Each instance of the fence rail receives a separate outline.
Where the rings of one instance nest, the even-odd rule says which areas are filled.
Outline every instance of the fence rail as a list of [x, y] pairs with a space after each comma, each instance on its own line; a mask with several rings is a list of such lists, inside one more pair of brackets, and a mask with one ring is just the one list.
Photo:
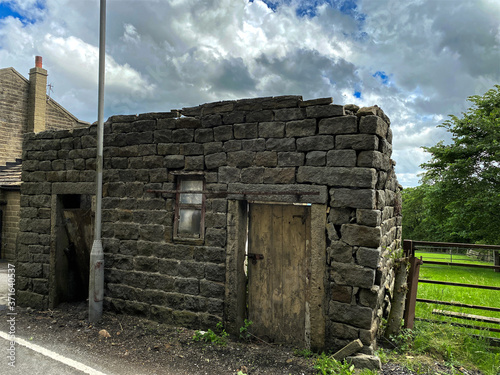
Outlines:
[[[424, 319], [415, 317], [415, 308], [417, 302], [424, 303], [491, 311], [500, 312], [500, 308], [496, 307], [474, 305], [461, 302], [455, 302], [441, 301], [421, 298], [417, 298], [418, 284], [423, 283], [482, 289], [500, 291], [500, 287], [489, 285], [481, 285], [439, 281], [435, 280], [419, 279], [420, 266], [423, 264], [471, 268], [477, 268], [494, 270], [494, 272], [500, 272], [500, 246], [494, 245], [485, 245], [454, 243], [445, 243], [422, 241], [418, 241], [404, 240], [403, 247], [405, 256], [409, 258], [410, 262], [410, 269], [408, 275], [408, 289], [404, 317], [404, 327], [412, 329], [416, 320], [446, 324], [474, 329], [481, 329], [492, 332], [500, 332], [500, 330], [496, 328], [481, 327], [453, 322]], [[463, 262], [426, 261], [415, 257], [415, 251], [417, 248], [423, 250], [429, 247], [443, 249], [471, 249], [489, 250], [493, 251], [493, 257], [494, 265], [483, 265], [464, 263], [464, 258], [456, 259]], [[437, 315], [442, 315], [453, 318], [475, 320], [480, 321], [482, 317], [476, 315], [466, 314], [459, 314], [442, 310], [435, 310], [433, 313]], [[500, 319], [488, 319], [484, 317], [490, 323], [495, 323], [500, 324]]]

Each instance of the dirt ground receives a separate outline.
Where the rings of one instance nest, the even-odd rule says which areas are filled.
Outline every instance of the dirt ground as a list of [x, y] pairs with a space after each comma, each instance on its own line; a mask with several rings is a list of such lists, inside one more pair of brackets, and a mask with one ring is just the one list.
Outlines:
[[[87, 352], [98, 353], [100, 358], [110, 358], [114, 360], [121, 360], [144, 368], [144, 374], [221, 374], [236, 375], [239, 370], [248, 375], [267, 374], [293, 374], [314, 375], [318, 373], [314, 368], [314, 359], [296, 355], [293, 348], [268, 344], [258, 340], [247, 341], [229, 340], [226, 346], [215, 345], [204, 342], [195, 342], [193, 338], [195, 331], [183, 328], [177, 328], [133, 316], [105, 312], [102, 321], [94, 325], [87, 323], [87, 303], [63, 303], [56, 310], [36, 311], [29, 309], [17, 308], [17, 332], [25, 338], [35, 337], [39, 340], [81, 348]], [[396, 364], [387, 363], [383, 367], [382, 374], [395, 375], [414, 374]], [[446, 367], [438, 363], [431, 364], [430, 374], [451, 374]], [[111, 337], [103, 337], [104, 329]]]

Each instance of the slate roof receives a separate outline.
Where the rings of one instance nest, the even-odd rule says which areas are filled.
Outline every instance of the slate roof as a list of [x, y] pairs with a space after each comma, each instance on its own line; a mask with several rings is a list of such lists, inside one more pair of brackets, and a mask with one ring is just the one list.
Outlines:
[[12, 162], [7, 162], [6, 165], [0, 165], [0, 188], [17, 188], [21, 185], [22, 159], [16, 159]]

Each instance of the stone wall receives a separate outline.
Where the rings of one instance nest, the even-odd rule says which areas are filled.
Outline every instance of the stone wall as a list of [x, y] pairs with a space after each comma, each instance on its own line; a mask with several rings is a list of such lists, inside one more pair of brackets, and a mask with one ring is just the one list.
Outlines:
[[[401, 228], [399, 189], [390, 157], [392, 137], [389, 120], [379, 108], [333, 105], [331, 98], [303, 101], [301, 97], [287, 96], [212, 103], [172, 112], [112, 117], [105, 123], [103, 189], [103, 243], [105, 250], [105, 307], [181, 326], [208, 327], [234, 314], [226, 308], [233, 305], [226, 280], [233, 280], [229, 229], [233, 224], [227, 203], [248, 199], [242, 192], [316, 191], [318, 196], [288, 195], [260, 196], [262, 200], [288, 202], [307, 202], [323, 205], [323, 219], [315, 207], [316, 220], [327, 224], [318, 243], [323, 243], [324, 274], [316, 276], [325, 287], [322, 303], [325, 319], [324, 346], [335, 349], [356, 338], [361, 338], [367, 353], [372, 353], [377, 328], [386, 309], [393, 282], [392, 264], [388, 255], [400, 246]], [[53, 299], [49, 277], [55, 242], [53, 224], [56, 197], [61, 194], [92, 194], [95, 174], [96, 126], [86, 128], [26, 135], [24, 144], [21, 222], [18, 250], [18, 303], [46, 309]], [[173, 238], [175, 195], [150, 190], [176, 190], [176, 178], [183, 173], [197, 173], [204, 178], [207, 190], [228, 191], [223, 195], [206, 195], [204, 239], [180, 240]]]
[[10, 69], [4, 69], [0, 71], [0, 122], [0, 165], [5, 165], [7, 161], [12, 161], [17, 158], [21, 158], [23, 134], [26, 128], [27, 121], [28, 99], [28, 94], [29, 86], [24, 78], [21, 77]]
[[[5, 165], [6, 162], [21, 158], [22, 150], [23, 134], [27, 132], [29, 112], [29, 103], [34, 104], [35, 100], [29, 101], [30, 91], [30, 81], [29, 81], [12, 68], [0, 69], [0, 165]], [[75, 127], [89, 125], [81, 122], [54, 101], [45, 96], [45, 83], [39, 89], [41, 93], [46, 99], [42, 102], [45, 115], [41, 116], [45, 129], [51, 130], [64, 129], [71, 129]]]
[[16, 242], [19, 230], [19, 213], [20, 209], [19, 205], [20, 195], [18, 190], [0, 190], [0, 208], [2, 217], [1, 234], [1, 259], [15, 260], [16, 246]]

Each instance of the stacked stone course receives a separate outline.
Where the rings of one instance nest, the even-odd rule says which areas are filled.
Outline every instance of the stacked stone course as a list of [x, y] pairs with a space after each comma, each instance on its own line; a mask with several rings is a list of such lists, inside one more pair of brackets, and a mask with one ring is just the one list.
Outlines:
[[[326, 320], [325, 347], [336, 350], [354, 339], [361, 339], [368, 354], [372, 352], [380, 320], [388, 306], [393, 284], [392, 264], [389, 255], [399, 248], [401, 235], [400, 196], [391, 155], [392, 134], [389, 120], [379, 108], [334, 105], [331, 98], [304, 101], [298, 96], [284, 96], [211, 103], [171, 112], [112, 117], [105, 123], [103, 189], [103, 243], [105, 250], [105, 300], [107, 308], [140, 315], [175, 325], [193, 327], [209, 327], [224, 319], [228, 230], [231, 220], [228, 210], [228, 200], [245, 200], [241, 191], [265, 192], [314, 191], [320, 194], [315, 196], [276, 195], [262, 196], [262, 200], [285, 202], [305, 202], [324, 205], [326, 247], [323, 254], [326, 262], [324, 309]], [[24, 144], [20, 231], [18, 249], [18, 303], [46, 309], [50, 302], [49, 267], [55, 239], [51, 237], [54, 194], [92, 194], [95, 175], [96, 125], [87, 128], [27, 134]], [[175, 195], [154, 193], [147, 190], [174, 190], [178, 172], [198, 172], [204, 176], [207, 190], [228, 191], [226, 196], [206, 196], [205, 239], [196, 241], [178, 241], [173, 238]]]

